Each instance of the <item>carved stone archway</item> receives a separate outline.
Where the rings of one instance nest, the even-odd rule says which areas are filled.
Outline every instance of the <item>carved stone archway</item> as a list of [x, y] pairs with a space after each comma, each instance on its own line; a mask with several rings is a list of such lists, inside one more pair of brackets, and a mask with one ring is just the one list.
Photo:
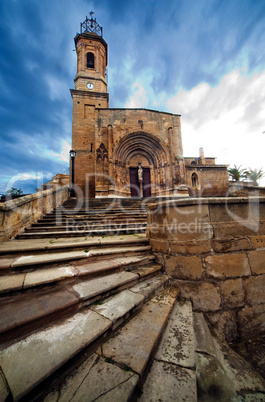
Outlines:
[[171, 169], [170, 162], [170, 156], [167, 147], [160, 139], [149, 133], [141, 131], [128, 134], [121, 138], [114, 148], [113, 157], [113, 161], [114, 165], [113, 170], [113, 178], [115, 182], [115, 194], [120, 196], [129, 197], [131, 196], [130, 180], [130, 168], [137, 167], [138, 163], [141, 163], [145, 169], [149, 169], [151, 190], [150, 188], [150, 195], [155, 196], [166, 194], [172, 185]]

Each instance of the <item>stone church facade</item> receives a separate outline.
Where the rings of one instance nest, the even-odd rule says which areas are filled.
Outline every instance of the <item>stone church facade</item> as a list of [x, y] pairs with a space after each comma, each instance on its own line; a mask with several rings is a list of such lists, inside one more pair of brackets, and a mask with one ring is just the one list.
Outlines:
[[146, 197], [196, 195], [225, 195], [228, 187], [228, 178], [227, 167], [223, 165], [215, 165], [215, 158], [205, 158], [201, 149], [199, 158], [184, 158], [183, 154], [180, 115], [152, 110], [144, 109], [117, 109], [109, 108], [109, 95], [107, 91], [106, 70], [108, 58], [108, 47], [103, 37], [101, 28], [91, 13], [91, 18], [86, 20], [81, 25], [80, 33], [74, 38], [77, 57], [77, 73], [75, 79], [75, 89], [71, 90], [73, 102], [72, 147], [76, 154], [74, 162], [74, 180], [77, 196], [88, 197]]

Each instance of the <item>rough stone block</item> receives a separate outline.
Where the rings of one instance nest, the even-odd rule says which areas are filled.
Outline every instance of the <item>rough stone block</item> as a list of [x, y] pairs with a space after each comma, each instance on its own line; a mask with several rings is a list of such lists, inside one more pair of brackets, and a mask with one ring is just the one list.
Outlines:
[[172, 253], [185, 254], [202, 254], [209, 253], [211, 250], [211, 245], [210, 240], [194, 240], [190, 241], [185, 241], [187, 242], [179, 241], [171, 241], [170, 244], [170, 252]]
[[258, 274], [265, 274], [265, 250], [257, 250], [249, 253], [249, 257], [251, 269], [253, 273]]
[[168, 254], [169, 250], [169, 241], [165, 241], [161, 239], [157, 240], [158, 239], [150, 239], [150, 244], [152, 248], [152, 251], [157, 252], [162, 252], [164, 254]]
[[212, 239], [212, 227], [210, 223], [209, 213], [208, 209], [208, 205], [191, 205], [184, 208], [178, 206], [172, 207], [168, 209], [168, 213], [165, 220], [165, 225], [167, 229], [169, 237], [173, 240], [194, 240], [194, 238], [203, 240]]
[[213, 240], [213, 248], [214, 252], [220, 253], [224, 253], [234, 251], [249, 250], [253, 249], [253, 247], [248, 237], [244, 237], [246, 238], [229, 238], [225, 239]]
[[265, 236], [263, 235], [259, 235], [257, 236], [249, 236], [250, 241], [253, 246], [254, 249], [264, 248], [265, 246]]
[[223, 303], [225, 308], [238, 308], [243, 306], [244, 304], [244, 291], [243, 286], [242, 279], [230, 279], [223, 282], [221, 284], [221, 290], [223, 298]]
[[207, 313], [207, 317], [212, 326], [218, 330], [219, 332], [226, 340], [228, 342], [234, 341], [237, 337], [238, 335], [238, 331], [235, 313], [234, 311], [223, 311], [221, 312], [211, 313]]
[[242, 253], [236, 254], [229, 254], [209, 256], [205, 258], [206, 264], [206, 271], [207, 275], [211, 277], [223, 279], [228, 278], [248, 276], [251, 274], [249, 265], [248, 260], [246, 254]]
[[196, 310], [204, 312], [211, 311], [215, 311], [221, 309], [221, 299], [219, 286], [214, 284], [205, 282], [206, 283], [198, 282], [191, 282], [180, 280], [174, 280], [173, 282], [180, 290], [180, 297], [192, 301], [193, 306]]
[[[244, 281], [244, 285], [245, 287], [247, 300], [250, 305], [265, 303], [265, 290], [264, 292], [265, 286], [265, 275], [254, 276], [250, 278], [249, 278]], [[265, 310], [265, 306], [264, 304], [264, 308]]]
[[197, 279], [201, 278], [203, 271], [202, 263], [200, 258], [196, 256], [169, 256], [166, 260], [166, 271], [168, 275], [172, 278], [177, 279]]
[[265, 331], [265, 307], [264, 303], [259, 305], [252, 306], [250, 307], [246, 307], [242, 309], [238, 312], [237, 316], [240, 332], [243, 338], [249, 337], [254, 336], [252, 337], [258, 336], [256, 335]]

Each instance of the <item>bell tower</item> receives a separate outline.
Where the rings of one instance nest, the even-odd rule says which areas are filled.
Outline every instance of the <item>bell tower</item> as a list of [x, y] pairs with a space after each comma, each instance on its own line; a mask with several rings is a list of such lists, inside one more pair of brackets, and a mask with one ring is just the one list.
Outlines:
[[108, 46], [103, 37], [103, 29], [93, 17], [94, 12], [90, 12], [90, 20], [87, 16], [85, 21], [80, 24], [80, 32], [74, 38], [77, 57], [77, 72], [74, 80], [75, 86], [71, 91], [73, 102], [72, 137], [72, 150], [76, 151], [75, 164], [75, 181], [76, 195], [80, 197], [94, 197], [95, 193], [95, 129], [96, 109], [101, 108], [108, 108], [109, 104], [109, 95], [107, 91], [106, 71], [108, 56]]

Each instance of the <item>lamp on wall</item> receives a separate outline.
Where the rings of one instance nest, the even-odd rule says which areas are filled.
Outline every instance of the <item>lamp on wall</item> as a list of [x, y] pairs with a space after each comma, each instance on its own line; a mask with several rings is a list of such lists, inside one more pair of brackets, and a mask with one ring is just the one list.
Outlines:
[[72, 170], [71, 179], [71, 184], [70, 197], [75, 197], [74, 184], [74, 162], [76, 154], [76, 152], [74, 150], [70, 150], [69, 155], [70, 153], [71, 161]]

